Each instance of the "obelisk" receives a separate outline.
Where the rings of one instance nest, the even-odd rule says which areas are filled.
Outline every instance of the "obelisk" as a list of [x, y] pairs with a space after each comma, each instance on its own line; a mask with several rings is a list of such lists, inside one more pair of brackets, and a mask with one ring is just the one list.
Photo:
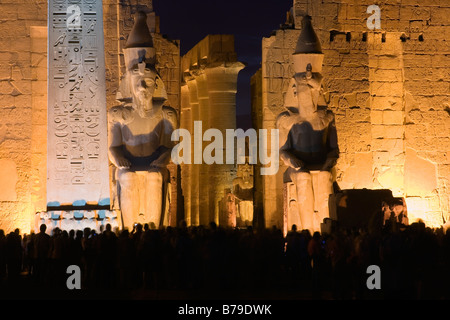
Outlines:
[[107, 134], [105, 72], [102, 0], [50, 0], [48, 6], [48, 137], [47, 164], [47, 210], [69, 206], [83, 208], [90, 206], [108, 206], [110, 202], [109, 178], [107, 148]]

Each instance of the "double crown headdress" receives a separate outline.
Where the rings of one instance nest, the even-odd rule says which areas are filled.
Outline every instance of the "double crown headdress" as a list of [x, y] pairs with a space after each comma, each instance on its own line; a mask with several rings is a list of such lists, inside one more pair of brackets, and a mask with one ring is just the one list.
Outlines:
[[[302, 27], [301, 31], [296, 47], [295, 51], [292, 57], [294, 66], [295, 73], [303, 73], [307, 71], [310, 71], [314, 73], [320, 73], [322, 70], [322, 66], [324, 55], [322, 52], [320, 42], [312, 26], [311, 21], [311, 17], [307, 15], [303, 17], [302, 23]], [[307, 69], [311, 68], [311, 70]]]
[[[147, 68], [151, 69], [157, 73], [156, 80], [156, 88], [152, 98], [157, 99], [167, 99], [167, 93], [164, 84], [155, 69], [156, 59], [156, 51], [153, 44], [153, 39], [150, 33], [147, 23], [147, 14], [141, 11], [136, 13], [133, 26], [123, 50], [124, 56], [124, 60], [127, 73], [132, 71], [140, 63], [144, 62], [146, 67]], [[116, 96], [117, 100], [126, 102], [131, 100], [131, 91], [127, 80], [123, 78]]]

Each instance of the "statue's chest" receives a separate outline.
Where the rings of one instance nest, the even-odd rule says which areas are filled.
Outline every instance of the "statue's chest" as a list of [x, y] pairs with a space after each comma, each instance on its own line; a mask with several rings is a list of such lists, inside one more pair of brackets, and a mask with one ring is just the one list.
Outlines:
[[123, 139], [126, 141], [145, 142], [149, 142], [152, 140], [159, 140], [161, 129], [161, 123], [160, 119], [152, 119], [137, 117], [136, 116], [133, 120], [125, 125], [122, 131]]
[[325, 128], [317, 130], [312, 127], [311, 123], [307, 122], [301, 122], [303, 123], [298, 123], [292, 126], [291, 131], [291, 135], [294, 141], [294, 144], [308, 144], [312, 142], [315, 143], [320, 143], [323, 139], [326, 132]]
[[324, 130], [329, 126], [330, 120], [326, 115], [317, 115], [316, 113], [316, 116], [310, 119], [306, 119], [305, 122], [308, 122], [315, 131], [320, 131]]
[[325, 115], [324, 114], [316, 113], [314, 116], [306, 118], [300, 116], [296, 116], [296, 117], [292, 119], [293, 125], [298, 130], [302, 132], [302, 133], [306, 133], [314, 131], [321, 131], [325, 130], [329, 126], [331, 119]]
[[317, 116], [307, 119], [302, 119], [298, 122], [293, 125], [290, 130], [291, 134], [294, 144], [303, 145], [318, 145], [322, 144], [327, 134], [330, 121], [326, 118]]

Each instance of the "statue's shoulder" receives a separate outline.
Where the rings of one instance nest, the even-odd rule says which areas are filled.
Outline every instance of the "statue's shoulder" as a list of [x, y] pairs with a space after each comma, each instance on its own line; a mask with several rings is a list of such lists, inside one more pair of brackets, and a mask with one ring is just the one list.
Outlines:
[[276, 118], [276, 127], [278, 128], [283, 127], [283, 126], [285, 123], [290, 117], [291, 116], [289, 111], [286, 110], [286, 111], [281, 112]]
[[242, 177], [237, 177], [232, 180], [234, 181], [232, 181], [234, 186], [236, 185], [240, 185], [241, 181], [242, 183], [243, 181]]
[[129, 122], [133, 120], [134, 116], [132, 108], [124, 105], [118, 105], [110, 108], [107, 113], [108, 117], [108, 122], [112, 124], [116, 123], [120, 123], [124, 124]]
[[298, 116], [298, 112], [294, 112], [290, 110], [289, 111], [290, 107], [289, 109], [282, 112], [276, 117], [276, 128], [280, 128], [279, 129], [283, 128], [287, 128], [292, 126], [293, 121], [297, 120]]
[[329, 121], [329, 122], [333, 122], [335, 119], [335, 115], [332, 110], [328, 109], [326, 111], [326, 116]]
[[177, 112], [175, 108], [172, 107], [167, 105], [163, 105], [162, 110], [165, 118], [166, 117], [175, 117], [177, 116]]
[[170, 106], [164, 105], [162, 108], [163, 115], [164, 119], [165, 119], [172, 123], [174, 128], [177, 126], [177, 110]]
[[335, 115], [332, 110], [328, 109], [328, 107], [326, 106], [318, 106], [317, 112], [321, 118], [327, 120], [327, 122], [331, 122], [334, 121]]

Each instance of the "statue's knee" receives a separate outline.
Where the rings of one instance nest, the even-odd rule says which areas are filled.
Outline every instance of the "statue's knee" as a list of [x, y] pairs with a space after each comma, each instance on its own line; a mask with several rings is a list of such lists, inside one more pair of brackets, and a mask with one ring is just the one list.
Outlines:
[[160, 171], [151, 171], [147, 173], [147, 176], [149, 180], [154, 182], [161, 183], [163, 182], [163, 173]]
[[325, 171], [321, 171], [318, 173], [318, 177], [321, 182], [328, 183], [332, 183], [332, 176], [331, 172]]
[[311, 174], [307, 172], [295, 172], [291, 174], [291, 178], [294, 183], [298, 185], [299, 184], [306, 184], [311, 182]]
[[120, 170], [118, 174], [118, 180], [121, 186], [121, 187], [125, 187], [134, 183], [136, 174], [135, 173], [130, 171]]

